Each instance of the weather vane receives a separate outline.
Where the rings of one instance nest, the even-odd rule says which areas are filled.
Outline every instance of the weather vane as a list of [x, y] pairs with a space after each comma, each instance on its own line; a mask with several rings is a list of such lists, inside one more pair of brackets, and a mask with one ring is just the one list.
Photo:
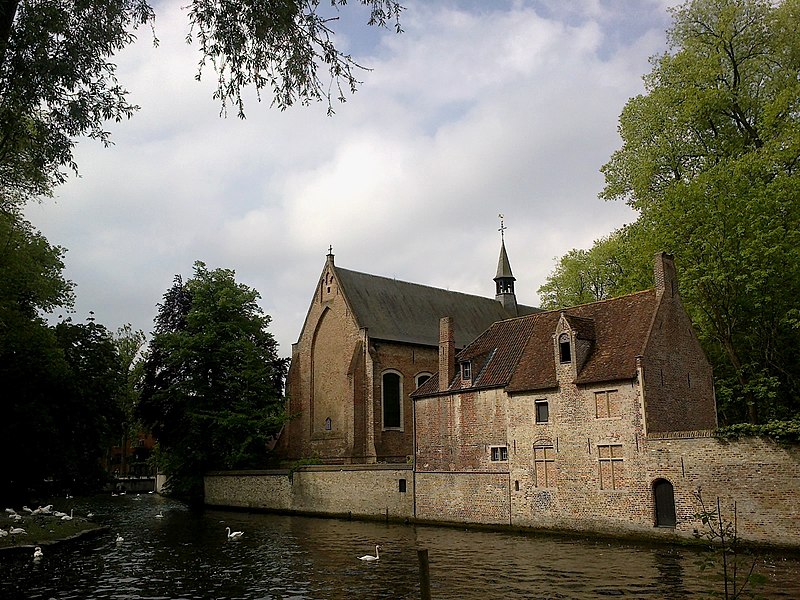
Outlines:
[[504, 221], [503, 223], [504, 216], [501, 212], [498, 216], [500, 219], [500, 226], [499, 230], [501, 234], [501, 241], [504, 241], [504, 231], [508, 228], [504, 226]]

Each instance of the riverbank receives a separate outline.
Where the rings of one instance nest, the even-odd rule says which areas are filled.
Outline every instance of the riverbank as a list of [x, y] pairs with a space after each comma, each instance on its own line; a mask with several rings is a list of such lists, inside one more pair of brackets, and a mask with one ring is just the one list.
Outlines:
[[9, 534], [0, 538], [0, 553], [20, 551], [31, 551], [36, 546], [44, 547], [71, 541], [89, 536], [98, 535], [107, 532], [110, 528], [79, 517], [64, 521], [58, 517], [47, 515], [26, 516], [20, 521], [11, 521], [8, 525], [4, 525], [2, 529], [7, 532], [12, 528], [18, 528], [23, 529], [25, 533]]

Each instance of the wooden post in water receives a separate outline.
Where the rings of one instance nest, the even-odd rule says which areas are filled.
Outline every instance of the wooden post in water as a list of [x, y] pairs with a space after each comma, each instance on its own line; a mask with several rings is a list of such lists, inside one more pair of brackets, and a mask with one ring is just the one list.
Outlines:
[[429, 568], [428, 550], [426, 549], [418, 549], [419, 572], [420, 584], [420, 596], [421, 600], [431, 600]]

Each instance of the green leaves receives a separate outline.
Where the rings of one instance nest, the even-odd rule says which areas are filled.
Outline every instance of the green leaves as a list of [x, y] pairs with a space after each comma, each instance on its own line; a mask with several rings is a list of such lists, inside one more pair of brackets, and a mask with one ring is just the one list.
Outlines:
[[[338, 50], [333, 41], [332, 22], [336, 20], [335, 11], [346, 4], [346, 0], [331, 0], [332, 14], [321, 11], [319, 0], [247, 0], [234, 2], [227, 0], [193, 0], [189, 10], [191, 32], [186, 41], [198, 41], [202, 55], [197, 75], [199, 80], [207, 63], [211, 63], [217, 74], [217, 88], [213, 98], [220, 100], [223, 114], [229, 105], [235, 106], [239, 118], [245, 117], [243, 90], [253, 87], [259, 100], [264, 89], [271, 91], [273, 105], [283, 110], [297, 102], [303, 105], [322, 100], [327, 101], [329, 114], [333, 112], [332, 100], [345, 101], [345, 92], [354, 93], [359, 83], [355, 74], [361, 68], [351, 56]], [[369, 25], [385, 26], [389, 20], [394, 21], [398, 33], [401, 5], [393, 0], [361, 0], [370, 10]], [[327, 69], [328, 84], [320, 76], [320, 67]]]
[[249, 468], [266, 465], [268, 440], [283, 424], [283, 384], [289, 361], [277, 357], [277, 344], [267, 329], [270, 319], [258, 306], [259, 293], [235, 281], [235, 272], [227, 269], [208, 270], [202, 262], [196, 262], [194, 277], [184, 284], [178, 277], [159, 308], [154, 335], [144, 369], [145, 374], [139, 409], [140, 416], [158, 439], [162, 466], [173, 479], [175, 492], [194, 498], [202, 494], [202, 474], [213, 469]]
[[624, 143], [602, 169], [607, 181], [601, 197], [625, 201], [640, 212], [637, 222], [597, 242], [590, 251], [568, 253], [542, 290], [546, 307], [559, 295], [571, 301], [587, 301], [583, 286], [598, 271], [597, 260], [610, 262], [627, 278], [622, 284], [602, 270], [604, 294], [615, 295], [653, 286], [651, 276], [642, 276], [655, 251], [663, 250], [675, 254], [682, 297], [714, 368], [720, 422], [727, 423], [789, 418], [800, 413], [800, 337], [797, 333], [800, 310], [800, 83], [800, 1], [773, 3], [766, 0], [690, 0], [673, 11], [674, 23], [668, 34], [672, 52], [651, 59], [653, 69], [645, 78], [647, 94], [630, 99], [622, 112], [619, 129]]
[[133, 29], [155, 18], [152, 10], [144, 0], [10, 0], [6, 5], [14, 16], [12, 24], [0, 39], [0, 186], [0, 205], [4, 207], [20, 204], [36, 197], [49, 195], [66, 177], [65, 169], [76, 169], [72, 154], [76, 136], [86, 136], [109, 144], [109, 134], [103, 127], [105, 121], [118, 121], [131, 116], [137, 107], [126, 102], [127, 91], [117, 83], [115, 64], [110, 60], [116, 52], [134, 40]]

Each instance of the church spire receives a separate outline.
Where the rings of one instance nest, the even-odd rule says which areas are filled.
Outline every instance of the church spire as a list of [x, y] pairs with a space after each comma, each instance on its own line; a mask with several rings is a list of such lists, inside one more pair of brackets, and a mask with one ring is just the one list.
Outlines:
[[506, 228], [503, 221], [504, 215], [498, 214], [501, 221], [500, 229], [501, 237], [501, 246], [496, 275], [494, 279], [496, 286], [496, 299], [508, 310], [514, 315], [517, 315], [517, 304], [514, 289], [514, 283], [515, 279], [512, 272], [504, 243], [504, 232]]

